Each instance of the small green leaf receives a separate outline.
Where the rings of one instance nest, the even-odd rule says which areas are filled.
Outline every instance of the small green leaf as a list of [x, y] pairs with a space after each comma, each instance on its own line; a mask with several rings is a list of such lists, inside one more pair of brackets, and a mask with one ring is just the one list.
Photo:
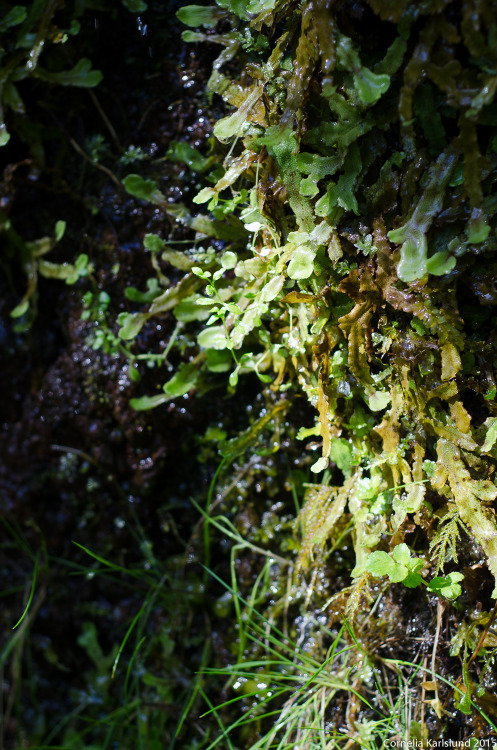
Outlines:
[[0, 31], [3, 31], [9, 28], [19, 25], [25, 21], [27, 14], [27, 10], [25, 6], [16, 5], [11, 8], [4, 16], [0, 23]]
[[491, 450], [497, 440], [497, 418], [493, 417], [486, 420], [485, 425], [487, 426], [487, 430], [484, 443], [481, 449], [482, 452], [487, 452]]
[[233, 361], [231, 353], [227, 350], [219, 350], [209, 349], [206, 353], [207, 367], [210, 372], [218, 373], [221, 372], [226, 372], [231, 369]]
[[208, 271], [205, 271], [201, 268], [195, 266], [191, 268], [192, 273], [200, 278], [204, 279], [205, 280], [211, 277], [212, 274]]
[[456, 599], [462, 592], [459, 582], [463, 580], [464, 576], [462, 573], [454, 572], [449, 574], [445, 577], [436, 577], [428, 584], [428, 589], [434, 593], [441, 595], [450, 600]]
[[[157, 235], [149, 233], [145, 235], [144, 240], [144, 247], [148, 250], [153, 253], [157, 253], [161, 251], [165, 248], [165, 241]], [[130, 175], [127, 177], [131, 177], [134, 175]], [[132, 191], [131, 195], [135, 195]], [[130, 192], [127, 187], [125, 188]]]
[[79, 275], [73, 265], [68, 263], [55, 263], [41, 259], [38, 261], [38, 270], [41, 275], [46, 278], [50, 278], [68, 281], [71, 282], [74, 278], [74, 282], [78, 279]]
[[397, 582], [402, 582], [408, 587], [413, 588], [418, 586], [422, 581], [422, 577], [417, 571], [423, 567], [423, 561], [418, 558], [413, 558], [407, 545], [403, 543], [394, 548], [391, 554], [381, 551], [375, 551], [369, 555], [367, 566], [367, 570], [376, 576], [382, 576], [387, 575], [392, 583]]
[[374, 73], [366, 67], [363, 67], [354, 74], [354, 83], [360, 98], [364, 104], [374, 104], [388, 90], [390, 83], [390, 79], [388, 75]]
[[145, 304], [150, 303], [160, 294], [162, 290], [156, 278], [147, 279], [147, 292], [142, 292], [134, 287], [127, 287], [125, 290], [125, 297], [131, 301]]
[[216, 195], [216, 191], [210, 187], [206, 187], [201, 190], [193, 199], [193, 203], [200, 204], [208, 202], [212, 197]]
[[468, 690], [462, 697], [458, 704], [456, 704], [457, 709], [466, 715], [472, 715], [472, 707], [471, 694]]
[[[211, 160], [207, 157], [202, 156], [199, 152], [184, 141], [177, 142], [172, 141], [165, 157], [172, 161], [185, 163], [191, 169], [196, 172], [201, 172], [207, 168]], [[212, 188], [206, 188], [214, 192]], [[195, 198], [193, 202], [199, 202]]]
[[371, 410], [375, 412], [383, 410], [387, 406], [390, 401], [390, 394], [385, 391], [376, 391], [368, 396], [368, 405]]
[[311, 471], [314, 473], [319, 473], [326, 470], [328, 466], [329, 462], [329, 461], [326, 457], [322, 457], [316, 461], [311, 467]]
[[123, 5], [127, 8], [130, 12], [135, 13], [143, 12], [147, 10], [147, 3], [142, 0], [122, 0]]
[[261, 289], [261, 298], [264, 302], [268, 302], [274, 300], [278, 295], [281, 291], [285, 282], [284, 276], [275, 276]]
[[95, 70], [91, 70], [91, 61], [86, 58], [81, 58], [72, 70], [55, 73], [45, 70], [38, 66], [34, 74], [37, 77], [43, 80], [61, 85], [69, 86], [86, 87], [92, 88], [98, 85], [101, 81], [103, 77], [101, 71]]
[[[398, 266], [397, 271], [399, 277], [402, 281], [409, 282], [423, 277], [427, 271], [427, 240], [425, 234], [416, 235], [412, 234], [403, 244], [401, 248], [401, 260]], [[388, 238], [395, 243], [395, 232], [388, 232]]]
[[407, 567], [410, 559], [411, 555], [409, 548], [405, 542], [396, 546], [392, 552], [392, 556], [394, 560], [398, 563], [403, 565]]
[[243, 133], [245, 124], [249, 113], [253, 107], [260, 98], [262, 94], [262, 86], [256, 85], [252, 91], [246, 96], [245, 100], [238, 110], [231, 115], [218, 121], [214, 127], [213, 132], [216, 137], [223, 143], [227, 143], [233, 136], [239, 136]]
[[136, 198], [153, 203], [161, 203], [166, 199], [153, 180], [147, 180], [136, 174], [129, 174], [124, 180], [124, 187], [129, 194]]
[[225, 303], [224, 306], [227, 310], [233, 314], [238, 315], [240, 315], [242, 312], [241, 308], [236, 304], [234, 303]]
[[442, 251], [436, 253], [427, 260], [426, 264], [426, 268], [428, 272], [434, 275], [439, 276], [445, 275], [445, 274], [450, 272], [456, 266], [456, 258], [449, 255], [448, 251]]
[[390, 555], [383, 551], [375, 551], [369, 555], [367, 566], [367, 570], [375, 576], [379, 577], [387, 575], [390, 576], [397, 566]]
[[141, 375], [137, 367], [133, 365], [130, 365], [128, 370], [128, 374], [131, 381], [137, 383], [141, 381]]
[[171, 397], [165, 394], [150, 396], [142, 396], [144, 397], [130, 399], [130, 404], [132, 408], [138, 411], [142, 411], [149, 410], [155, 408], [160, 405], [169, 401]]
[[330, 458], [343, 473], [346, 477], [350, 476], [353, 458], [352, 449], [347, 440], [340, 438], [336, 438], [331, 441]]
[[133, 340], [139, 333], [144, 324], [146, 323], [149, 318], [149, 313], [121, 313], [118, 317], [118, 322], [121, 327], [119, 331], [119, 337], [124, 340]]
[[409, 588], [415, 588], [419, 586], [423, 579], [421, 575], [415, 571], [409, 571], [408, 575], [402, 580], [404, 585]]
[[18, 318], [25, 314], [29, 307], [29, 300], [25, 299], [20, 303], [9, 313], [12, 318]]
[[314, 266], [313, 264], [316, 252], [317, 251], [310, 246], [306, 244], [299, 247], [293, 252], [288, 268], [288, 277], [296, 280], [308, 278], [312, 274]]
[[490, 227], [486, 222], [482, 209], [475, 208], [472, 212], [467, 229], [468, 242], [472, 244], [478, 244], [483, 242], [487, 239], [490, 232]]
[[8, 142], [10, 139], [10, 135], [8, 132], [4, 123], [0, 123], [0, 147], [5, 146]]
[[198, 366], [194, 363], [182, 364], [175, 374], [164, 386], [164, 391], [170, 396], [176, 397], [181, 396], [193, 389], [198, 381], [199, 373]]
[[[177, 320], [183, 322], [190, 322], [198, 320], [205, 320], [209, 317], [210, 311], [201, 306], [205, 298], [201, 298], [197, 295], [192, 295], [180, 301], [174, 308], [173, 312]], [[212, 300], [208, 300], [208, 302], [212, 304]]]
[[184, 24], [191, 27], [203, 26], [208, 27], [214, 27], [220, 19], [226, 15], [225, 11], [215, 6], [208, 6], [190, 5], [180, 8], [176, 13], [177, 18]]
[[301, 179], [300, 187], [301, 195], [311, 198], [315, 197], [319, 192], [316, 182], [311, 176]]
[[221, 264], [224, 269], [229, 270], [234, 268], [237, 264], [238, 259], [236, 254], [231, 251], [226, 251], [221, 258]]
[[188, 30], [182, 32], [181, 37], [184, 42], [191, 43], [200, 42], [205, 41], [206, 37], [204, 34], [195, 32]]
[[220, 350], [228, 348], [228, 340], [227, 342], [225, 331], [223, 326], [215, 326], [204, 329], [197, 338], [198, 344], [203, 348]]
[[55, 229], [55, 241], [58, 242], [63, 238], [66, 228], [66, 223], [64, 220], [60, 220], [56, 222]]

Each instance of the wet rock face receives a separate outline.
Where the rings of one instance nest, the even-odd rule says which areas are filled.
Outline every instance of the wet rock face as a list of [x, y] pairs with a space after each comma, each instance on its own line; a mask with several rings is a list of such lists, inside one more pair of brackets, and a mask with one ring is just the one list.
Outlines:
[[4, 501], [9, 509], [19, 508], [19, 501], [24, 498], [27, 512], [31, 512], [32, 494], [45, 493], [57, 486], [63, 494], [69, 489], [63, 489], [65, 476], [61, 466], [62, 457], [76, 459], [79, 471], [84, 463], [87, 468], [78, 481], [73, 476], [69, 487], [73, 494], [83, 492], [87, 484], [89, 472], [105, 484], [114, 484], [141, 493], [150, 488], [166, 460], [180, 448], [181, 442], [172, 438], [181, 431], [188, 419], [185, 413], [171, 411], [159, 421], [155, 416], [138, 415], [127, 405], [130, 395], [127, 363], [118, 355], [105, 355], [88, 347], [88, 326], [80, 322], [77, 309], [70, 311], [66, 334], [69, 338], [65, 346], [44, 372], [32, 372], [30, 380], [25, 382], [23, 405], [3, 425], [2, 477], [4, 488]]
[[[64, 107], [51, 89], [47, 107], [37, 112], [38, 102], [33, 94], [29, 112], [48, 128], [61, 127], [57, 138], [47, 142], [43, 163], [17, 167], [22, 155], [22, 145], [14, 136], [4, 155], [15, 163], [7, 184], [2, 182], [12, 226], [30, 241], [44, 235], [53, 223], [53, 213], [67, 222], [65, 239], [49, 256], [54, 262], [71, 262], [84, 251], [97, 263], [96, 285], [110, 293], [114, 307], [126, 311], [125, 286], [131, 284], [143, 289], [152, 273], [142, 248], [143, 234], [155, 231], [166, 237], [171, 228], [163, 211], [132, 199], [99, 168], [100, 162], [114, 170], [121, 180], [134, 166], [118, 162], [119, 152], [138, 148], [148, 161], [160, 160], [161, 168], [152, 167], [156, 178], [164, 183], [166, 198], [176, 201], [178, 192], [188, 199], [190, 178], [179, 164], [167, 165], [162, 162], [171, 140], [185, 140], [198, 147], [212, 130], [201, 99], [209, 69], [208, 51], [193, 51], [182, 43], [174, 20], [175, 5], [150, 2], [148, 17], [123, 13], [117, 35], [114, 14], [96, 13], [84, 29], [94, 66], [103, 69], [103, 82], [83, 108], [79, 93], [73, 89], [64, 90]], [[27, 286], [21, 262], [12, 256], [0, 306], [0, 345], [4, 351], [0, 478], [4, 491], [2, 503], [11, 510], [24, 503], [29, 516], [35, 495], [64, 492], [61, 459], [89, 465], [101, 484], [132, 495], [148, 495], [157, 483], [168, 484], [161, 474], [180, 484], [178, 473], [192, 421], [186, 399], [157, 413], [137, 414], [127, 404], [134, 394], [125, 358], [93, 350], [88, 340], [92, 326], [81, 321], [81, 297], [87, 287], [67, 288], [63, 283], [37, 279], [37, 315], [29, 332], [14, 334], [10, 314]], [[167, 342], [174, 323], [165, 319], [143, 334], [142, 349]], [[70, 137], [87, 153], [97, 137], [103, 140], [105, 148], [91, 167], [68, 142]], [[146, 372], [145, 378], [152, 391], [168, 378], [166, 373]], [[72, 492], [83, 496], [86, 479], [72, 482]], [[117, 274], [111, 275], [112, 266], [120, 266]]]

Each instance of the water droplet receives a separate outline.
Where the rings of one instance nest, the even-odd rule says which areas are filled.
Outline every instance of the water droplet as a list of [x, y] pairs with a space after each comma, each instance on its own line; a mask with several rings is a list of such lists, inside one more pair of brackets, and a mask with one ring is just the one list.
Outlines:
[[138, 30], [141, 36], [146, 36], [148, 32], [148, 26], [142, 21], [140, 17], [137, 17], [136, 22], [137, 20], [137, 24]]

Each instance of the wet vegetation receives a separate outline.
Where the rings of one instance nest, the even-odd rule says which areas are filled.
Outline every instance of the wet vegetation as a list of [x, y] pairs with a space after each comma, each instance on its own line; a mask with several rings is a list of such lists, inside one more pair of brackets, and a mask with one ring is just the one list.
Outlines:
[[3, 353], [2, 512], [2, 747], [13, 748], [380, 748], [387, 741], [427, 747], [430, 741], [496, 738], [497, 495], [496, 324], [497, 3], [474, 0], [338, 0], [219, 0], [214, 7], [130, 0], [115, 1], [1, 3], [2, 292], [0, 334]]

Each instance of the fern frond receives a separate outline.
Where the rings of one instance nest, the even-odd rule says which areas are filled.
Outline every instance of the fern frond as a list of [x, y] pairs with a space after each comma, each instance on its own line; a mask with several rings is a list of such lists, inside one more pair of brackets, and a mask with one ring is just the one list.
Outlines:
[[467, 532], [467, 528], [461, 519], [456, 505], [451, 503], [447, 512], [440, 520], [437, 533], [430, 543], [429, 548], [430, 553], [437, 559], [436, 575], [443, 570], [445, 564], [450, 561], [458, 562], [457, 549], [457, 544], [462, 530]]

